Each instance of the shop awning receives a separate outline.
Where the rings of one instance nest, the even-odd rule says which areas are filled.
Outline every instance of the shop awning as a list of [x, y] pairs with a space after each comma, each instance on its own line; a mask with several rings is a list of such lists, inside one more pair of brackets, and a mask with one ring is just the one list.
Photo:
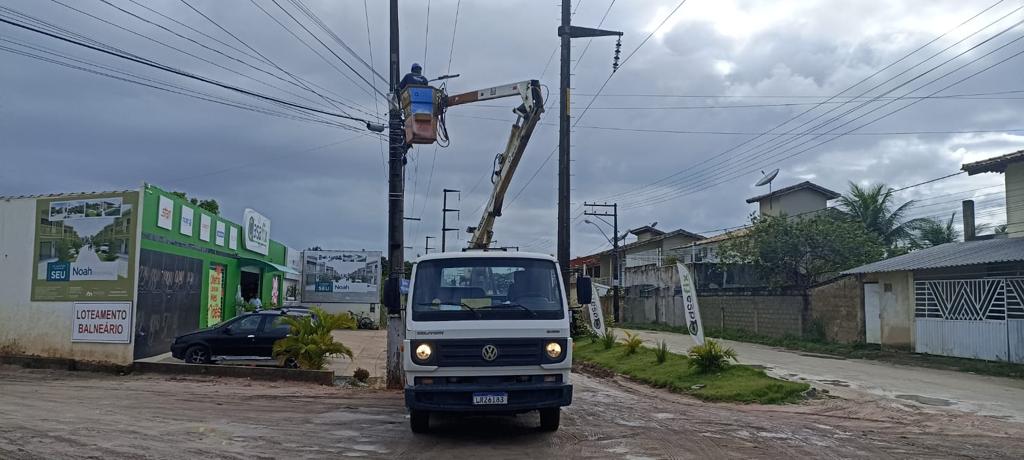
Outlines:
[[277, 264], [258, 259], [241, 257], [240, 260], [240, 266], [258, 266], [272, 271], [295, 275], [300, 275], [299, 272], [287, 266]]

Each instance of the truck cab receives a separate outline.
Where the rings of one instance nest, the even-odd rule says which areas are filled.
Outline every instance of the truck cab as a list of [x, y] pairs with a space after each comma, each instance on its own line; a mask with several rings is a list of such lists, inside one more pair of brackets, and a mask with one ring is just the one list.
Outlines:
[[414, 265], [405, 306], [406, 337], [402, 349], [405, 378], [405, 403], [410, 412], [411, 429], [415, 432], [428, 432], [431, 413], [517, 414], [537, 410], [540, 414], [541, 430], [556, 431], [560, 420], [560, 408], [571, 403], [573, 390], [570, 381], [572, 346], [568, 300], [556, 260], [548, 255], [540, 254], [467, 250], [463, 252], [434, 254], [421, 257]]

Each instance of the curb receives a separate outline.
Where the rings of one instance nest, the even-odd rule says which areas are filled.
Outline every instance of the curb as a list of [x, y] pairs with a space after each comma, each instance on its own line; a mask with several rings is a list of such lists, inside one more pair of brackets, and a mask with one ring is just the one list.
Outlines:
[[258, 380], [306, 382], [329, 386], [334, 385], [335, 375], [333, 371], [293, 369], [269, 367], [223, 365], [204, 365], [177, 363], [135, 362], [132, 367], [135, 372], [180, 375], [204, 375], [225, 377], [248, 378]]

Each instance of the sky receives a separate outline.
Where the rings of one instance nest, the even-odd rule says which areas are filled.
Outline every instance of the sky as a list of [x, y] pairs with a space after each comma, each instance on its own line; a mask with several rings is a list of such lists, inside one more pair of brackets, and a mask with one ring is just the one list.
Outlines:
[[[679, 0], [574, 0], [574, 24], [622, 31], [622, 67], [611, 74], [615, 37], [574, 40], [572, 94], [572, 256], [587, 255], [610, 246], [596, 227], [584, 223], [583, 202], [618, 202], [621, 230], [650, 224], [709, 235], [746, 223], [755, 207], [744, 200], [767, 191], [754, 185], [765, 171], [780, 169], [774, 188], [808, 180], [841, 193], [852, 183], [906, 187], [957, 172], [961, 164], [1024, 149], [1024, 55], [1024, 7], [1017, 1], [827, 1], [689, 0], [676, 10]], [[296, 248], [385, 250], [387, 213], [386, 143], [354, 122], [287, 111], [274, 104], [0, 23], [0, 196], [138, 188], [143, 182], [219, 201], [223, 216], [238, 222], [245, 207], [255, 208], [272, 220], [271, 238]], [[369, 66], [387, 77], [388, 2], [348, 0], [158, 0], [7, 0], [0, 18], [55, 27], [167, 66], [302, 105], [377, 120], [386, 116], [385, 84], [369, 72]], [[524, 155], [495, 228], [496, 243], [549, 254], [556, 251], [558, 43], [559, 5], [555, 1], [400, 0], [401, 68], [420, 62], [428, 76], [460, 74], [446, 83], [451, 94], [535, 78], [546, 84], [547, 109]], [[489, 195], [493, 159], [506, 143], [517, 99], [502, 99], [448, 110], [449, 147], [417, 146], [408, 152], [405, 215], [421, 219], [405, 224], [407, 258], [423, 253], [426, 236], [440, 237], [442, 188], [453, 189], [449, 227], [475, 226]], [[979, 222], [997, 224], [1005, 222], [1001, 174], [960, 175], [899, 191], [897, 201], [918, 200], [910, 216], [948, 219], [964, 199], [976, 199]], [[243, 105], [246, 110], [95, 74], [123, 72], [156, 86]], [[351, 53], [299, 11], [304, 5], [350, 49]], [[449, 232], [449, 249], [465, 246], [466, 232]], [[25, 52], [77, 66], [78, 70], [25, 56]], [[294, 22], [289, 13], [319, 38], [319, 42]]]

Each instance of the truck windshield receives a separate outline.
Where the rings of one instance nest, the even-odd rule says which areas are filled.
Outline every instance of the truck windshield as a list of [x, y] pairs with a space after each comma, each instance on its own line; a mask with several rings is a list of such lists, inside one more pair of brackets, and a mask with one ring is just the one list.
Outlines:
[[509, 319], [564, 319], [564, 313], [556, 264], [550, 261], [522, 258], [468, 258], [430, 260], [421, 262], [417, 265], [411, 302], [414, 321], [476, 320]]

